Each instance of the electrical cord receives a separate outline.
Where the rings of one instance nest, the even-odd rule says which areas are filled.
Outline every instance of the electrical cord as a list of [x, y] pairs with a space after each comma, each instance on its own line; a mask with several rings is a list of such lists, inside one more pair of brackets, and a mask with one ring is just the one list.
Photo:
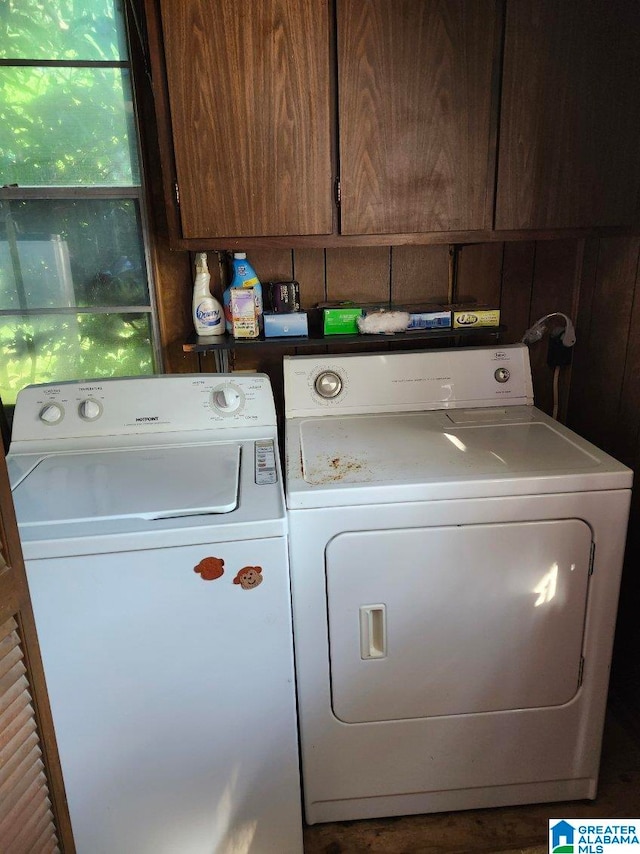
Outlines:
[[538, 319], [523, 335], [522, 342], [528, 346], [542, 339], [545, 333], [549, 328], [549, 321], [553, 318], [558, 317], [564, 319], [565, 329], [561, 333], [558, 328], [550, 331], [549, 348], [547, 359], [547, 364], [553, 368], [553, 402], [552, 417], [557, 421], [559, 406], [559, 376], [561, 366], [571, 364], [571, 349], [576, 341], [575, 329], [571, 320], [567, 315], [561, 312], [552, 312]]
[[560, 317], [564, 319], [565, 323], [565, 330], [560, 336], [560, 340], [565, 347], [572, 347], [576, 341], [575, 329], [572, 321], [567, 315], [561, 312], [552, 312], [538, 319], [524, 334], [522, 340], [523, 344], [530, 345], [542, 339], [543, 335], [548, 328], [548, 322], [551, 318]]
[[560, 366], [556, 365], [554, 369], [553, 378], [553, 404], [552, 417], [557, 420], [559, 404], [559, 395], [558, 391], [559, 379]]

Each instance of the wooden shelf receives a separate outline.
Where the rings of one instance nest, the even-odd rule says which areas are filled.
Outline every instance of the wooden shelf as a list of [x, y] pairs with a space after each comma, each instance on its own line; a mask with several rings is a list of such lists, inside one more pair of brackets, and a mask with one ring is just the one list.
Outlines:
[[456, 339], [457, 347], [464, 343], [473, 344], [473, 339], [483, 336], [493, 336], [497, 341], [505, 326], [468, 329], [448, 329], [426, 330], [389, 334], [367, 334], [299, 337], [288, 337], [248, 339], [236, 339], [227, 334], [219, 338], [215, 337], [209, 338], [192, 335], [183, 346], [183, 352], [194, 353], [224, 351], [259, 347], [280, 350], [288, 348], [305, 349], [336, 345], [376, 344], [383, 345], [394, 343], [420, 344], [439, 339]]

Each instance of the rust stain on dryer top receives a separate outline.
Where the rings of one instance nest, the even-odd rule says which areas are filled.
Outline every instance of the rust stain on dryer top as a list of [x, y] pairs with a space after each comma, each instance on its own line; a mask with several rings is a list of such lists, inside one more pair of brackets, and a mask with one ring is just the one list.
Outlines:
[[357, 458], [342, 455], [336, 456], [317, 457], [309, 465], [304, 468], [304, 477], [307, 482], [320, 485], [326, 483], [343, 481], [352, 482], [359, 482], [371, 479], [372, 473], [366, 461]]

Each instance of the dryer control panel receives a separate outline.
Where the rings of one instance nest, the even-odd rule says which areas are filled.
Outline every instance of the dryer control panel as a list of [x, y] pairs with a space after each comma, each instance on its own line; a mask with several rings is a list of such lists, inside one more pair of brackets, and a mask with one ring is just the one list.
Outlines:
[[462, 348], [413, 352], [284, 357], [285, 413], [288, 418], [327, 415], [465, 408], [516, 405], [533, 405], [533, 393], [528, 348], [523, 344], [500, 347]]

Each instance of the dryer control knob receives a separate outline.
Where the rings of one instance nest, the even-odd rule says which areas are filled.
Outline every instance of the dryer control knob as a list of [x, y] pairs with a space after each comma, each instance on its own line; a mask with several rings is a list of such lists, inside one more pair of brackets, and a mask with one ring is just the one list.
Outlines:
[[341, 391], [343, 385], [341, 377], [334, 371], [329, 370], [321, 372], [317, 377], [314, 384], [315, 389], [319, 396], [325, 399], [331, 399], [337, 397]]
[[510, 372], [507, 368], [499, 368], [495, 371], [494, 376], [497, 382], [504, 383], [508, 381], [510, 377]]
[[56, 403], [50, 403], [52, 404], [47, 404], [40, 410], [39, 417], [40, 421], [46, 424], [53, 425], [58, 423], [62, 420], [64, 413], [62, 406]]
[[92, 398], [88, 398], [80, 403], [78, 412], [81, 418], [87, 421], [95, 421], [102, 413], [102, 407], [98, 401]]

